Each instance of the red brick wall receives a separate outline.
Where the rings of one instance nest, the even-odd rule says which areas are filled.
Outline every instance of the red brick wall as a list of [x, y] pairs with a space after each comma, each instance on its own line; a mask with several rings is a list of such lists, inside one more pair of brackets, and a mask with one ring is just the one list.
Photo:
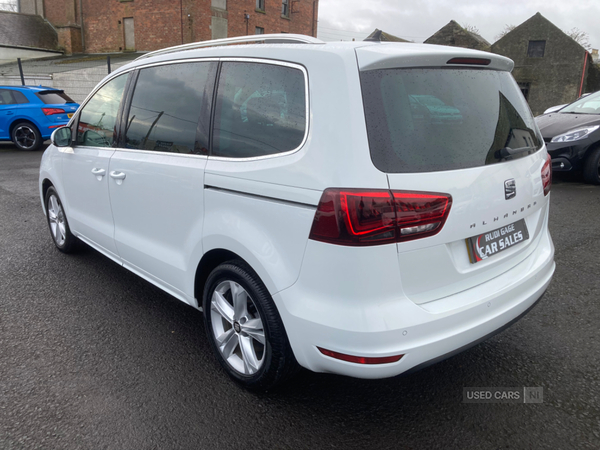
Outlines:
[[78, 0], [44, 0], [44, 13], [47, 20], [55, 26], [65, 26], [79, 23]]
[[228, 1], [228, 37], [246, 35], [246, 23], [244, 19], [244, 11], [250, 15], [248, 23], [248, 34], [255, 34], [255, 27], [263, 27], [266, 33], [292, 33], [312, 35], [312, 8], [313, 0], [309, 0], [289, 1], [290, 9], [294, 8], [287, 19], [281, 16], [282, 4], [281, 0], [265, 0], [265, 14], [255, 11], [256, 0], [251, 0]]
[[[124, 40], [123, 19], [133, 17], [134, 21], [136, 51], [150, 51], [180, 44], [211, 39], [211, 18], [214, 14], [228, 19], [228, 37], [246, 35], [246, 22], [244, 18], [244, 11], [250, 15], [248, 23], [248, 34], [254, 35], [256, 26], [265, 28], [265, 33], [276, 33], [285, 32], [311, 35], [316, 32], [316, 10], [313, 23], [313, 3], [317, 9], [318, 2], [314, 0], [290, 1], [291, 11], [288, 18], [281, 17], [281, 0], [265, 0], [265, 14], [255, 11], [256, 0], [228, 0], [226, 12], [211, 8], [211, 0], [134, 0], [130, 1], [110, 0], [83, 0], [85, 53], [119, 52], [125, 48]], [[80, 22], [78, 8], [79, 0], [43, 0], [47, 19], [54, 25], [61, 26]], [[72, 48], [69, 43], [61, 41], [60, 46]], [[74, 52], [77, 46], [73, 45]]]
[[72, 26], [56, 26], [56, 28], [58, 35], [59, 46], [63, 48], [67, 54], [78, 53], [82, 53], [81, 32], [80, 27]]

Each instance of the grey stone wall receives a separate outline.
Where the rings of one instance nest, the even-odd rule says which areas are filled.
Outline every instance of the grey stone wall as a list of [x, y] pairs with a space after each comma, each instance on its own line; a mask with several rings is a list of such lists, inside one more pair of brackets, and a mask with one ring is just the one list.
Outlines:
[[586, 88], [584, 92], [594, 92], [600, 90], [600, 64], [594, 64], [588, 59], [589, 70], [588, 68], [588, 75], [586, 83]]
[[[538, 13], [523, 23], [492, 45], [491, 52], [510, 57], [515, 63], [513, 74], [518, 83], [529, 83], [528, 103], [534, 115], [542, 114], [544, 110], [551, 106], [573, 102], [577, 97], [581, 86], [584, 62], [586, 55], [585, 49]], [[528, 51], [529, 41], [546, 41], [543, 57], [528, 57]]]
[[490, 51], [490, 44], [480, 36], [468, 31], [455, 21], [451, 20], [448, 24], [443, 27], [425, 41], [423, 42], [429, 44], [451, 46], [486, 51]]

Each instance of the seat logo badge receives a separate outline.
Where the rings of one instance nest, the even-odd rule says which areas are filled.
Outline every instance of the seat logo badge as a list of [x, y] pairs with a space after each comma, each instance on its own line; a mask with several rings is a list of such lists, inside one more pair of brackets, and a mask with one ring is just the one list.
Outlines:
[[508, 200], [515, 197], [516, 195], [516, 184], [515, 179], [509, 179], [504, 182], [505, 199]]

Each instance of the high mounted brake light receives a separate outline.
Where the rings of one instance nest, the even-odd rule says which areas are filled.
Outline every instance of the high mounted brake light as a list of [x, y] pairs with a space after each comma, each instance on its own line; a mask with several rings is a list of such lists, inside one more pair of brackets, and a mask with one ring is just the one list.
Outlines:
[[447, 64], [474, 65], [486, 66], [491, 63], [491, 59], [479, 58], [454, 58], [447, 61]]
[[378, 190], [342, 189], [330, 189], [324, 191], [317, 209], [309, 238], [317, 241], [348, 246], [372, 246], [400, 242], [432, 236], [441, 230], [448, 216], [452, 201], [451, 196], [447, 194], [422, 192]]

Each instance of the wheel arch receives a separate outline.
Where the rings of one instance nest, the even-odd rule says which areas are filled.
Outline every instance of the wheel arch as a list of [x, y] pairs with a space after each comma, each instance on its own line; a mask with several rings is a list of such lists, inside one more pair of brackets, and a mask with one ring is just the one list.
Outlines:
[[209, 275], [219, 265], [227, 261], [238, 259], [248, 263], [236, 253], [222, 248], [216, 248], [209, 251], [203, 255], [196, 269], [194, 284], [194, 296], [198, 303], [198, 307], [201, 308], [204, 288]]
[[20, 117], [22, 118], [17, 118], [13, 120], [9, 127], [9, 135], [12, 140], [12, 134], [14, 129], [17, 124], [25, 122], [30, 124], [35, 127], [40, 135], [41, 137], [41, 131], [39, 125], [35, 123], [35, 122], [28, 118], [24, 118]]
[[590, 145], [586, 150], [583, 158], [581, 159], [585, 162], [596, 149], [600, 148], [600, 140], [598, 140], [598, 141]]
[[44, 178], [44, 179], [41, 184], [42, 190], [42, 199], [44, 199], [46, 198], [46, 194], [48, 190], [50, 187], [54, 187], [53, 183], [47, 178]]

